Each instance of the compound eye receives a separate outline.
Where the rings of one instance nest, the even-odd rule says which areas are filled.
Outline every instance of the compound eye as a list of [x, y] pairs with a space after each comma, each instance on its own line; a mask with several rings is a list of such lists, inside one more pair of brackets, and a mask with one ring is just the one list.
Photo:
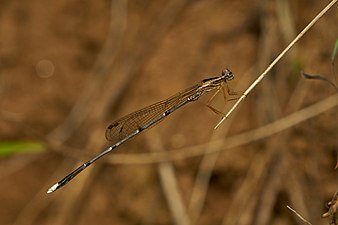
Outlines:
[[226, 77], [225, 78], [226, 80], [230, 80], [234, 79], [234, 76], [232, 72], [228, 69], [224, 69], [222, 72], [222, 75]]

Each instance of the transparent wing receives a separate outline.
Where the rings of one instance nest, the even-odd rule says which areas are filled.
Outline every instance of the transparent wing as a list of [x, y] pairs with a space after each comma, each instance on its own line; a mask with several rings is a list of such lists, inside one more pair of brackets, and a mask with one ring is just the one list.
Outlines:
[[[161, 101], [139, 110], [123, 117], [115, 121], [108, 126], [105, 133], [106, 139], [115, 143], [123, 139], [128, 136], [132, 133], [150, 123], [163, 114], [163, 113], [179, 104], [180, 102], [185, 101], [188, 97], [192, 95], [199, 86], [200, 85], [196, 85], [179, 93], [165, 100]], [[149, 127], [151, 127], [155, 125], [166, 117], [162, 117], [158, 122]]]

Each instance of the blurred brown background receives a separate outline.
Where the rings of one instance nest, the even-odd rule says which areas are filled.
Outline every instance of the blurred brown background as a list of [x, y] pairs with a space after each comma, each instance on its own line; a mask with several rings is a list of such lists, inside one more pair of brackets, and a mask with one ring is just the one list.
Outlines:
[[[223, 68], [230, 68], [236, 76], [229, 87], [239, 93], [245, 90], [298, 33], [328, 4], [328, 0], [224, 1], [188, 1], [184, 0], [166, 1], [64, 1], [11, 1], [1, 0], [0, 5], [0, 141], [35, 141], [44, 143], [45, 152], [17, 154], [0, 158], [0, 224], [206, 224], [260, 224], [305, 224], [285, 206], [289, 205], [313, 224], [328, 224], [328, 220], [320, 217], [327, 210], [325, 206], [337, 188], [337, 174], [335, 170], [337, 142], [337, 108], [332, 109], [271, 136], [263, 134], [259, 140], [244, 142], [253, 136], [235, 136], [272, 122], [333, 95], [336, 91], [325, 82], [303, 79], [299, 70], [314, 74], [322, 74], [333, 80], [330, 58], [337, 35], [337, 6], [333, 7], [277, 65], [218, 130], [213, 130], [220, 117], [204, 106], [212, 94], [204, 96], [197, 102], [186, 106], [168, 117], [164, 122], [120, 147], [113, 153], [97, 162], [63, 188], [52, 194], [46, 194], [47, 189], [77, 166], [110, 145], [104, 138], [105, 129], [113, 120], [155, 102], [166, 98], [208, 77], [218, 76]], [[235, 102], [230, 100], [225, 106], [219, 95], [212, 104], [224, 112]], [[210, 151], [214, 154], [203, 154]]]

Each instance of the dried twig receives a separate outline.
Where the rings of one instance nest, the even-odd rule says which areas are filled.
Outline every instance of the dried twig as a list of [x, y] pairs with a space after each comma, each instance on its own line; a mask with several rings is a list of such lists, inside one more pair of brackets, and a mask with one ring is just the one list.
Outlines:
[[338, 191], [336, 191], [331, 201], [327, 204], [329, 208], [328, 212], [325, 213], [321, 216], [324, 218], [329, 217], [329, 225], [336, 225], [338, 224], [337, 220], [338, 206]]
[[[191, 224], [189, 217], [183, 202], [182, 193], [178, 188], [177, 179], [174, 171], [174, 167], [172, 162], [162, 162], [158, 164], [157, 169], [164, 195], [165, 195], [169, 209], [176, 225], [187, 225]], [[150, 138], [148, 135], [148, 142], [150, 147], [152, 151], [164, 151], [164, 148], [159, 136], [155, 134]]]
[[[228, 150], [251, 142], [265, 138], [285, 130], [300, 123], [319, 115], [338, 106], [338, 94], [335, 94], [307, 107], [266, 125], [237, 135], [228, 137], [226, 140], [222, 139], [214, 140], [209, 143], [215, 146], [212, 150], [207, 152], [207, 154], [212, 154], [216, 152]], [[164, 152], [141, 153], [131, 154], [117, 153], [106, 159], [106, 162], [113, 164], [144, 164], [162, 162], [162, 161], [179, 160], [199, 156], [206, 154], [205, 149], [208, 144], [202, 144], [193, 146]], [[64, 150], [57, 150], [61, 154], [70, 157], [76, 157], [76, 155]]]
[[296, 37], [276, 58], [266, 69], [249, 87], [242, 95], [229, 111], [215, 127], [216, 130], [220, 124], [226, 119], [227, 119], [229, 115], [233, 112], [235, 108], [237, 108], [241, 101], [256, 87], [272, 68], [272, 67], [276, 65], [279, 61], [295, 44], [318, 20], [337, 2], [337, 0], [333, 0], [308, 24]]
[[[233, 136], [229, 137], [225, 140], [223, 139], [212, 141], [212, 144], [216, 146], [212, 151], [208, 151], [207, 154], [211, 154], [220, 151], [222, 151], [237, 147], [254, 141], [262, 139], [285, 130], [295, 125], [307, 120], [324, 112], [330, 109], [332, 109], [338, 106], [338, 94], [335, 94], [308, 107], [302, 109], [287, 116], [259, 128]], [[125, 154], [115, 154], [111, 157], [108, 158], [108, 162], [116, 164], [143, 164], [159, 162], [161, 161], [176, 160], [199, 156], [205, 154], [205, 148], [207, 144], [203, 144], [199, 145], [196, 145], [192, 147], [179, 149], [165, 152], [153, 153]]]
[[311, 223], [304, 218], [295, 210], [291, 208], [291, 207], [287, 205], [287, 208], [297, 215], [302, 221], [310, 225], [313, 225]]
[[332, 86], [333, 86], [336, 91], [338, 91], [338, 86], [337, 86], [331, 81], [329, 79], [322, 75], [317, 75], [316, 73], [316, 75], [304, 73], [304, 71], [301, 71], [301, 74], [304, 78], [309, 79], [321, 80], [326, 82], [330, 84]]

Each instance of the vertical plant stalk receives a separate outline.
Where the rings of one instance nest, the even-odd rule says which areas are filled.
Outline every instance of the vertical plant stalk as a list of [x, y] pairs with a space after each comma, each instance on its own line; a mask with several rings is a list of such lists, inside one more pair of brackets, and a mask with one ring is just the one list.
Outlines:
[[242, 95], [228, 112], [222, 119], [215, 127], [214, 129], [217, 129], [224, 120], [228, 118], [231, 113], [236, 109], [241, 102], [241, 101], [245, 99], [248, 94], [256, 87], [272, 68], [272, 67], [276, 65], [280, 60], [295, 44], [299, 39], [303, 37], [306, 32], [332, 7], [338, 0], [332, 0], [309, 24], [304, 28], [288, 46], [281, 52], [278, 56], [266, 69], [249, 87]]

